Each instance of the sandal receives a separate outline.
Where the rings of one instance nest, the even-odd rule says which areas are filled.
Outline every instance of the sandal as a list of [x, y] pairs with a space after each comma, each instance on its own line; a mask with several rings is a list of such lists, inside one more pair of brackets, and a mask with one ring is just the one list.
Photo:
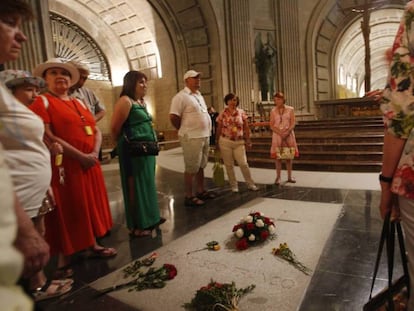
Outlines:
[[141, 230], [139, 229], [132, 229], [129, 234], [131, 238], [142, 237], [146, 237], [151, 235], [152, 234], [152, 230], [150, 229]]
[[296, 183], [296, 180], [294, 178], [290, 178], [286, 181], [289, 183]]
[[276, 178], [275, 182], [273, 183], [278, 186], [279, 184], [280, 186], [280, 178]]
[[[161, 225], [166, 222], [166, 219], [162, 217], [160, 217], [160, 220], [154, 225], [150, 226], [144, 229], [147, 230], [151, 230], [151, 231], [157, 228]], [[131, 230], [130, 235], [132, 235], [133, 237], [133, 232]]]
[[193, 207], [204, 206], [205, 204], [205, 202], [196, 196], [192, 196], [194, 197], [186, 197], [184, 202], [185, 206]]
[[112, 248], [108, 248], [104, 247], [100, 248], [97, 249], [92, 247], [90, 250], [91, 254], [86, 257], [91, 258], [107, 258], [112, 257], [117, 255], [117, 253], [116, 249]]
[[51, 280], [53, 281], [48, 280], [43, 286], [31, 291], [31, 294], [35, 302], [41, 301], [53, 298], [58, 297], [69, 292], [72, 288], [73, 280], [65, 279], [67, 280]]
[[205, 200], [203, 201], [210, 199], [214, 199], [218, 196], [217, 195], [215, 192], [211, 191], [204, 191], [201, 193], [199, 193], [195, 196], [197, 197], [201, 200]]
[[61, 279], [63, 280], [71, 278], [74, 274], [74, 270], [69, 266], [71, 265], [66, 265], [62, 267], [56, 269], [55, 273], [53, 275], [54, 279]]

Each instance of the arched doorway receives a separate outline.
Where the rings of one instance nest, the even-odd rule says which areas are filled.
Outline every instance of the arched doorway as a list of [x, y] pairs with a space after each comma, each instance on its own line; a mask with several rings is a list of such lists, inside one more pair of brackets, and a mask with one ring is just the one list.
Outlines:
[[[365, 58], [364, 43], [361, 27], [362, 17], [359, 17], [350, 25], [338, 39], [336, 47], [335, 59], [336, 69], [335, 73], [336, 79], [335, 90], [336, 98], [362, 97], [365, 91], [364, 84], [364, 77], [365, 73], [364, 62]], [[391, 8], [378, 10], [371, 13], [370, 24], [371, 70], [371, 90], [384, 88], [388, 71], [388, 64], [385, 58], [385, 51], [392, 46], [399, 24], [401, 18], [402, 10]]]

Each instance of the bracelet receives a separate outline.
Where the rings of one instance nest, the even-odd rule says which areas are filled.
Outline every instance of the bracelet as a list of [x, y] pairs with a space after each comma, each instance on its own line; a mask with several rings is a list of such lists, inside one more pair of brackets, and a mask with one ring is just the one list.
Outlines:
[[390, 183], [392, 183], [393, 179], [393, 177], [387, 177], [381, 174], [379, 174], [379, 180], [383, 182]]

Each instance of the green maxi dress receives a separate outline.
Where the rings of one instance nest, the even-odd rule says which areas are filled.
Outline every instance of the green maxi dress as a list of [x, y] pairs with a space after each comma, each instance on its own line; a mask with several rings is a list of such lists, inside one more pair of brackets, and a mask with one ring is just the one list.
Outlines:
[[126, 131], [128, 139], [135, 139], [149, 141], [155, 141], [156, 137], [152, 125], [152, 118], [144, 107], [140, 105], [136, 102], [132, 100], [132, 106], [128, 117], [123, 126], [123, 131], [117, 145], [119, 160], [121, 178], [127, 227], [131, 230], [136, 229], [142, 230], [158, 224], [160, 220], [160, 215], [157, 195], [155, 183], [155, 167], [156, 161], [155, 156], [147, 156], [131, 157], [128, 152], [127, 143], [123, 135]]

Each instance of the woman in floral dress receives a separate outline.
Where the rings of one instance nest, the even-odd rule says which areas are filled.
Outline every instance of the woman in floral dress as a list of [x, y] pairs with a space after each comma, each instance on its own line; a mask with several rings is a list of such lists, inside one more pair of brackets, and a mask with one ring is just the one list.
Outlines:
[[[392, 49], [388, 82], [383, 93], [383, 101], [381, 108], [384, 114], [385, 132], [384, 138], [382, 171], [379, 177], [382, 192], [380, 206], [381, 217], [385, 217], [388, 212], [392, 210], [392, 217], [397, 219], [400, 215], [405, 234], [405, 243], [407, 254], [411, 289], [414, 289], [414, 130], [414, 111], [413, 107], [414, 97], [413, 77], [414, 71], [414, 29], [412, 25], [414, 21], [414, 1], [410, 1], [406, 6]], [[414, 311], [414, 296], [411, 292], [407, 310]], [[398, 204], [392, 197], [398, 197]]]
[[288, 182], [295, 183], [296, 181], [292, 176], [292, 162], [294, 157], [299, 155], [294, 131], [295, 123], [295, 116], [293, 107], [289, 106], [285, 104], [286, 101], [283, 92], [278, 92], [274, 94], [273, 98], [275, 106], [270, 113], [270, 128], [273, 132], [272, 137], [272, 143], [270, 151], [271, 158], [275, 158], [276, 176], [275, 184], [279, 186], [281, 177], [282, 160], [286, 160], [286, 165], [288, 177]]

